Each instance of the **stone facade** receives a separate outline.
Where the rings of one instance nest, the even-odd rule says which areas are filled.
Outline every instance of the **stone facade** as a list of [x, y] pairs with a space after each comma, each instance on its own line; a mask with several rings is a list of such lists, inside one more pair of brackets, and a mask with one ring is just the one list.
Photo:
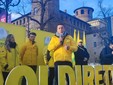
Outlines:
[[106, 29], [106, 23], [102, 20], [98, 19], [94, 19], [88, 22], [91, 26], [92, 32], [89, 33], [86, 37], [87, 45], [87, 49], [90, 55], [90, 58], [89, 62], [92, 63], [99, 63], [99, 59], [100, 53], [102, 49], [104, 46], [104, 42], [102, 38], [102, 37], [106, 37], [107, 36]]
[[[89, 32], [90, 28], [90, 25], [86, 22], [79, 19], [74, 16], [67, 14], [67, 13], [60, 10], [59, 9], [59, 0], [53, 0], [51, 1], [47, 4], [45, 13], [43, 21], [44, 20], [45, 22], [48, 18], [52, 17], [54, 18], [50, 20], [46, 25], [44, 30], [47, 31], [52, 32], [56, 32], [56, 28], [59, 23], [65, 24], [64, 25], [66, 29], [66, 31], [67, 31], [72, 35], [73, 35], [74, 29], [80, 30], [81, 32], [84, 31]], [[32, 5], [32, 9], [31, 13], [28, 13], [28, 14], [21, 17], [17, 19], [12, 21], [13, 24], [26, 26], [28, 29], [28, 24], [29, 26], [29, 28], [32, 29], [36, 29], [40, 30], [40, 26], [35, 22], [31, 20], [28, 20], [30, 19], [26, 16], [29, 16], [35, 19], [40, 21], [41, 16], [40, 18], [41, 9], [39, 9], [40, 7], [41, 6], [37, 3], [33, 3]], [[22, 23], [18, 23], [21, 22], [21, 20], [25, 19], [23, 18], [27, 19], [25, 23], [24, 24]]]
[[92, 20], [92, 17], [94, 9], [90, 7], [81, 7], [77, 9], [74, 11], [76, 17], [82, 20], [88, 22], [86, 21]]

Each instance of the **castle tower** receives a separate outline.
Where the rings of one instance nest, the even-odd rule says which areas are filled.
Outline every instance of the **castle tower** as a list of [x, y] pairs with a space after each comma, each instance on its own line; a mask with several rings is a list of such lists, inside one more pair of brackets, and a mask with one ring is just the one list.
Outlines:
[[94, 9], [90, 7], [81, 7], [79, 8], [74, 10], [75, 16], [75, 17], [87, 22], [88, 21], [92, 19], [93, 15], [93, 13]]
[[[45, 28], [46, 31], [50, 31], [55, 27], [52, 27], [52, 26], [51, 22], [55, 24], [54, 25], [53, 26], [57, 26], [55, 25], [56, 22], [59, 17], [59, 0], [52, 0], [50, 1], [49, 1], [45, 7], [45, 12], [43, 20], [43, 22], [47, 21], [48, 19], [52, 18], [52, 19], [48, 21], [47, 26], [46, 24]], [[41, 20], [41, 7], [39, 3], [32, 3], [32, 10], [31, 17], [39, 21]], [[33, 23], [33, 25], [31, 20], [31, 28], [34, 27], [38, 29], [40, 27], [36, 24], [38, 23]], [[39, 1], [37, 0], [32, 0], [35, 1]], [[44, 3], [46, 0], [43, 0]]]

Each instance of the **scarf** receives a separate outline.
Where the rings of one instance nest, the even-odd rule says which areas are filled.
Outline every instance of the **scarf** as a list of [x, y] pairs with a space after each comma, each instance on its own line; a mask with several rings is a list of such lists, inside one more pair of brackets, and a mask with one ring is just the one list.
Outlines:
[[59, 34], [57, 31], [55, 35], [59, 37], [64, 37], [69, 33], [65, 32], [64, 32], [60, 34]]

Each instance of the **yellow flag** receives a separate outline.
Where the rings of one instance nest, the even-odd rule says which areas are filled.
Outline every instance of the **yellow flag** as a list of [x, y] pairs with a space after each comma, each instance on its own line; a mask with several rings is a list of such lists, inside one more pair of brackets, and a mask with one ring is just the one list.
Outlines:
[[76, 43], [76, 30], [74, 30], [74, 40]]
[[[75, 56], [73, 51], [72, 56], [72, 62], [74, 68], [75, 62]], [[76, 34], [76, 30], [74, 30], [74, 40], [77, 46], [77, 44]]]
[[86, 46], [86, 39], [85, 30], [83, 33], [83, 44], [85, 48]]
[[80, 32], [78, 30], [77, 37], [77, 46], [80, 39]]

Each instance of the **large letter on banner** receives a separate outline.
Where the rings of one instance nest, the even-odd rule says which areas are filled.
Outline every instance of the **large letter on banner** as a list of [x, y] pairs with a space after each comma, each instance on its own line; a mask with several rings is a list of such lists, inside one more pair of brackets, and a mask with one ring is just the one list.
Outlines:
[[76, 85], [75, 78], [75, 74], [73, 69], [69, 66], [61, 65], [63, 66], [59, 66], [58, 69], [58, 85], [67, 85], [65, 84], [66, 82], [66, 72], [68, 74], [69, 78], [69, 82], [70, 84], [68, 85]]
[[92, 66], [85, 66], [84, 64], [83, 69], [83, 84], [86, 85], [94, 85], [94, 81], [93, 83], [94, 79], [94, 70]]
[[48, 67], [46, 66], [39, 66], [39, 85], [48, 85]]
[[[99, 81], [102, 80], [100, 81], [104, 80], [102, 78], [102, 74], [99, 73], [102, 72], [100, 73], [104, 72], [102, 70], [102, 66], [95, 66], [95, 85], [100, 85]], [[103, 83], [102, 85], [104, 85]]]
[[25, 76], [25, 77], [27, 81], [27, 85], [38, 85], [37, 82], [36, 74], [35, 73], [30, 67], [26, 66], [18, 66], [13, 69], [11, 71], [8, 76], [6, 80], [5, 85], [19, 85], [20, 81], [20, 79], [21, 81], [23, 77], [21, 76]]
[[81, 65], [75, 65], [75, 69], [76, 77], [76, 81], [77, 85], [82, 85], [82, 81], [83, 83], [82, 78], [82, 73], [84, 72], [81, 72]]

